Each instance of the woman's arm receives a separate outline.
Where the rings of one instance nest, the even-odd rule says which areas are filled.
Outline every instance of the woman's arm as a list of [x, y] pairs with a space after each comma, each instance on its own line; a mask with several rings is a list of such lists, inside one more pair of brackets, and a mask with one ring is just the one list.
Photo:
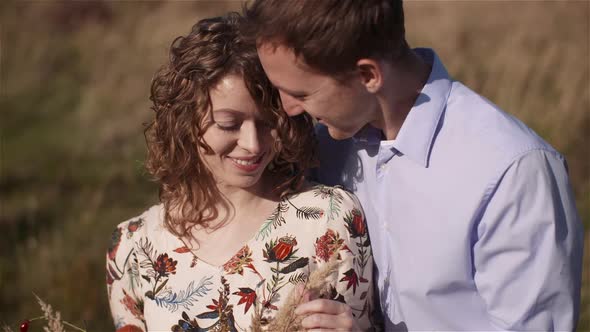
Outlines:
[[106, 255], [107, 284], [108, 296], [111, 312], [117, 332], [146, 332], [146, 328], [143, 313], [143, 298], [137, 294], [141, 294], [140, 290], [139, 269], [132, 239], [128, 235], [132, 230], [129, 226], [129, 222], [124, 222], [117, 227], [114, 231], [111, 238], [111, 243]]
[[[360, 205], [354, 196], [341, 189], [335, 189], [334, 195], [340, 195], [343, 199], [335, 218], [328, 222], [328, 228], [324, 234], [316, 240], [316, 251], [329, 252], [333, 255], [337, 255], [338, 265], [338, 270], [330, 284], [328, 295], [317, 299], [317, 295], [305, 292], [303, 298], [305, 302], [298, 306], [295, 313], [304, 317], [302, 321], [302, 326], [307, 329], [314, 329], [348, 331], [359, 331], [369, 329], [373, 324], [371, 320], [374, 311], [372, 274], [373, 270], [373, 260], [369, 237], [364, 216]], [[336, 245], [339, 249], [333, 250]]]

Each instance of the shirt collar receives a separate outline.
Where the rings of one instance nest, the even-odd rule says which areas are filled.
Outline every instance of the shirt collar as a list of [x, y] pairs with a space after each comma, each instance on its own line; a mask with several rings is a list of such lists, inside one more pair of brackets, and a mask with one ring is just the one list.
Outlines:
[[354, 143], [366, 145], [379, 145], [381, 140], [383, 136], [381, 130], [371, 126], [371, 125], [367, 124], [367, 125], [354, 135], [353, 138]]
[[[413, 50], [428, 63], [432, 65], [431, 73], [426, 83], [400, 129], [393, 147], [406, 156], [424, 167], [428, 167], [428, 161], [431, 149], [440, 120], [446, 105], [452, 86], [452, 82], [445, 68], [436, 53], [432, 49], [418, 48]], [[372, 127], [368, 126], [359, 132], [354, 138], [356, 142], [372, 145], [379, 144], [381, 137], [381, 131]]]

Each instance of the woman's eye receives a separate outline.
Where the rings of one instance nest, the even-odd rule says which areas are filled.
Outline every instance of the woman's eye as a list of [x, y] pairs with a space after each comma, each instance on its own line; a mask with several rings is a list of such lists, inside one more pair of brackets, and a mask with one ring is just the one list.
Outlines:
[[226, 124], [216, 123], [216, 125], [220, 130], [225, 131], [232, 132], [236, 131], [240, 129], [240, 124]]

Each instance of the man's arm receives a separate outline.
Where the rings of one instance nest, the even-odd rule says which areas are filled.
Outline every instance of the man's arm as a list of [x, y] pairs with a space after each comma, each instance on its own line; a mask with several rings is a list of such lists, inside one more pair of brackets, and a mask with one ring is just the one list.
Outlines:
[[537, 331], [574, 330], [577, 322], [579, 309], [583, 244], [583, 228], [576, 210], [574, 199], [563, 160], [555, 153], [537, 150], [527, 153], [514, 161], [490, 191], [490, 198], [477, 229], [477, 239], [473, 249], [474, 277], [477, 288], [486, 305], [491, 324], [503, 330], [533, 330]]

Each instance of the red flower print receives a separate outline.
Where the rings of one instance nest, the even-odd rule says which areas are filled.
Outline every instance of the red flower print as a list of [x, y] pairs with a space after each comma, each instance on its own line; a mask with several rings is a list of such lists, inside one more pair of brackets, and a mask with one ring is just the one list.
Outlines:
[[122, 230], [119, 226], [112, 234], [111, 238], [111, 242], [108, 249], [108, 257], [110, 260], [114, 260], [116, 256], [117, 251], [120, 244], [122, 234]]
[[184, 246], [182, 247], [180, 247], [173, 250], [174, 252], [179, 253], [186, 253], [190, 252], [190, 249], [188, 247]]
[[238, 300], [238, 305], [246, 303], [245, 307], [244, 312], [245, 315], [251, 306], [255, 301], [257, 296], [255, 292], [255, 291], [250, 288], [239, 288], [239, 292], [234, 292], [233, 294], [241, 297], [239, 301]]
[[243, 276], [244, 268], [248, 268], [258, 275], [259, 275], [258, 271], [257, 271], [252, 263], [252, 253], [249, 247], [246, 245], [241, 248], [239, 252], [231, 258], [228, 262], [223, 265], [225, 272], [229, 274], [235, 274], [237, 273]]
[[360, 278], [359, 278], [356, 272], [353, 268], [352, 268], [345, 272], [344, 273], [344, 277], [339, 281], [346, 281], [348, 282], [347, 287], [347, 291], [352, 285], [353, 289], [353, 293], [354, 295], [356, 291], [356, 287], [359, 285], [359, 281], [365, 283], [369, 281], [361, 276]]
[[116, 332], [143, 332], [143, 330], [137, 326], [135, 325], [130, 325], [128, 324], [116, 330]]
[[360, 211], [356, 209], [352, 210], [353, 217], [354, 215], [352, 223], [355, 231], [359, 236], [361, 236], [365, 235], [366, 231], [366, 225], [363, 219], [362, 215]]
[[135, 232], [143, 225], [143, 220], [144, 219], [140, 218], [139, 219], [131, 221], [128, 223], [127, 230], [128, 230], [127, 237], [130, 238], [133, 234]]
[[165, 253], [159, 255], [154, 265], [154, 269], [159, 276], [161, 277], [165, 277], [169, 275], [170, 273], [175, 274], [176, 272], [176, 266], [178, 262], [167, 256], [169, 255]]
[[[314, 245], [315, 247], [315, 256], [318, 261], [323, 261], [327, 262], [338, 250], [343, 249], [344, 240], [339, 237], [339, 234], [330, 229], [328, 229], [324, 235], [317, 239]], [[340, 256], [338, 253], [338, 259]]]
[[143, 320], [144, 320], [143, 313], [143, 302], [139, 301], [137, 301], [130, 296], [129, 296], [125, 290], [123, 290], [124, 297], [121, 301], [121, 302], [126, 308], [132, 314], [137, 318]]
[[216, 311], [219, 309], [219, 301], [215, 300], [217, 299], [212, 299], [213, 304], [212, 305], [208, 305], [205, 307], [211, 310]]
[[266, 302], [265, 300], [262, 304], [264, 308], [275, 310], [278, 310], [278, 307], [272, 304], [271, 303], [268, 299]]
[[271, 240], [270, 243], [265, 244], [266, 250], [262, 251], [264, 256], [269, 262], [283, 262], [287, 260], [291, 257], [294, 252], [293, 250], [297, 243], [295, 237], [287, 236], [282, 236], [276, 243]]
[[348, 212], [344, 218], [346, 225], [346, 227], [350, 234], [351, 238], [363, 237], [366, 233], [366, 225], [361, 212], [357, 209], [353, 209], [349, 214]]
[[247, 245], [242, 247], [239, 252], [235, 255], [227, 262], [223, 266], [226, 273], [231, 274], [240, 273], [238, 274], [243, 275], [243, 266], [252, 263], [251, 252]]

